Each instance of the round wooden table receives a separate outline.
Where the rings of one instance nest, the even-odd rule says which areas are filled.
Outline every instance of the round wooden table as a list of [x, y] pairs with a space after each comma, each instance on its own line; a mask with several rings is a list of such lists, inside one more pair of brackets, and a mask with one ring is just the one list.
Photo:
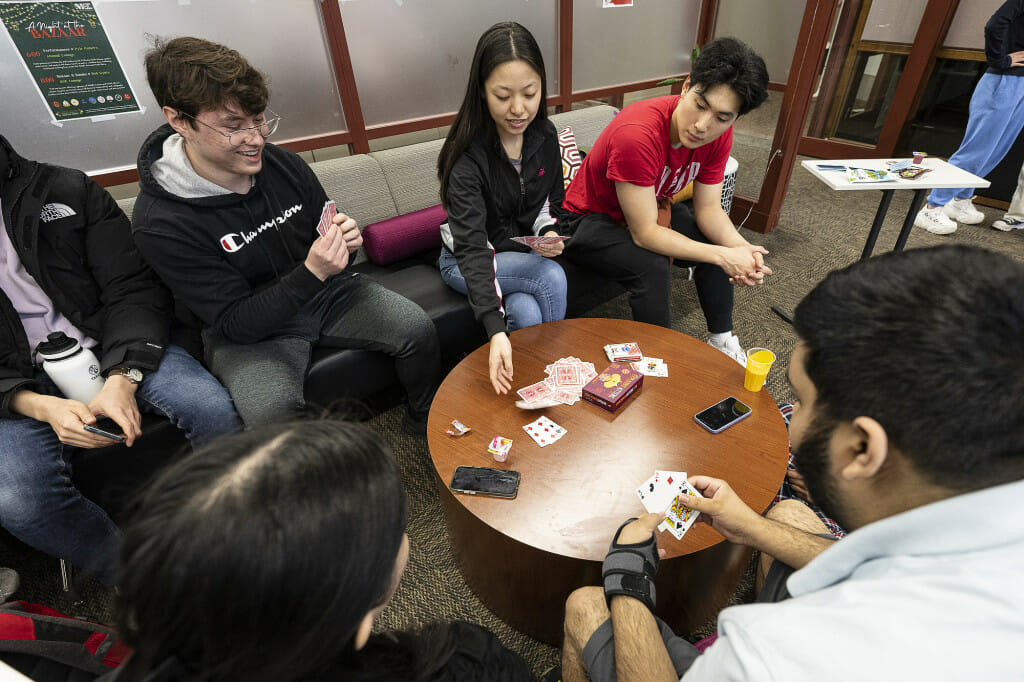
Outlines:
[[[625, 520], [645, 512], [634, 490], [658, 469], [722, 477], [753, 510], [765, 511], [779, 488], [786, 471], [788, 436], [784, 421], [767, 390], [754, 393], [743, 389], [743, 367], [703, 342], [673, 330], [627, 320], [586, 318], [547, 323], [512, 332], [514, 371], [513, 391], [503, 397], [495, 394], [488, 378], [488, 344], [474, 351], [449, 373], [434, 399], [428, 422], [428, 442], [450, 539], [466, 581], [482, 601], [502, 619], [534, 637], [557, 646], [561, 641], [565, 598], [576, 587], [601, 584], [600, 566], [616, 528]], [[658, 614], [679, 633], [689, 632], [715, 615], [729, 600], [750, 559], [751, 549], [729, 543], [704, 523], [696, 523], [680, 541], [666, 532], [658, 533], [659, 546], [667, 551], [657, 575]], [[645, 356], [662, 358], [669, 367], [669, 378], [645, 377], [643, 387], [614, 415], [585, 402], [528, 411], [517, 408], [514, 390], [545, 379], [544, 366], [570, 354], [593, 364], [599, 373], [608, 364], [603, 345], [636, 341]], [[522, 472], [518, 498], [510, 500], [452, 493], [447, 487], [458, 464], [513, 469]], [[751, 406], [752, 415], [719, 434], [709, 433], [693, 421], [694, 414], [731, 394]], [[543, 414], [567, 430], [565, 437], [542, 449], [521, 428]], [[496, 463], [486, 449], [497, 434], [514, 440], [507, 462]], [[473, 429], [463, 437], [453, 437], [444, 433], [453, 418]]]

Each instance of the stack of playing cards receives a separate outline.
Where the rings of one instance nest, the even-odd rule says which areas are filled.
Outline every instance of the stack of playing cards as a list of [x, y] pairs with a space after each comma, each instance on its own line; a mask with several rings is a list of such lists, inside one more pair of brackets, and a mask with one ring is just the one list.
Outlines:
[[663, 377], [668, 377], [668, 367], [662, 359], [644, 356], [641, 361], [631, 363], [636, 370], [646, 376]]
[[488, 448], [488, 452], [492, 454], [496, 462], [506, 462], [508, 454], [513, 442], [511, 439], [500, 436], [495, 436], [492, 440]]
[[598, 375], [593, 364], [571, 356], [556, 361], [545, 368], [549, 378], [516, 391], [526, 403], [525, 408], [530, 410], [531, 404], [548, 404], [550, 400], [571, 406], [580, 399], [582, 387]]
[[317, 230], [318, 234], [322, 237], [326, 236], [327, 231], [333, 223], [333, 219], [337, 213], [335, 201], [329, 199], [324, 205], [319, 223], [318, 222]]
[[658, 530], [668, 530], [676, 539], [680, 539], [699, 517], [700, 513], [685, 506], [685, 501], [688, 496], [703, 497], [687, 480], [686, 472], [677, 472], [656, 470], [654, 475], [637, 488], [637, 493], [648, 513], [665, 513], [665, 520], [658, 526]]
[[532, 248], [535, 246], [546, 246], [559, 243], [569, 238], [568, 236], [531, 236], [527, 237], [511, 237], [512, 241], [524, 244]]
[[546, 417], [541, 417], [534, 421], [522, 427], [527, 433], [540, 447], [544, 447], [558, 440], [566, 433], [566, 429], [558, 425]]
[[637, 343], [633, 342], [607, 345], [603, 346], [609, 362], [637, 362], [644, 359]]

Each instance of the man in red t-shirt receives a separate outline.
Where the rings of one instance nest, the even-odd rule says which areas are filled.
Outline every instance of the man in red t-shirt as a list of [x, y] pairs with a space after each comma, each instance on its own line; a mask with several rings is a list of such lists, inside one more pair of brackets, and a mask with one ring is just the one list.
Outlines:
[[[721, 38], [706, 45], [683, 86], [683, 94], [645, 100], [624, 108], [602, 132], [566, 193], [563, 206], [569, 213], [559, 219], [559, 231], [572, 236], [564, 253], [569, 260], [599, 272], [627, 288], [634, 319], [670, 328], [669, 286], [670, 258], [681, 267], [695, 266], [696, 289], [711, 336], [709, 343], [744, 364], [743, 346], [732, 332], [733, 284], [757, 285], [772, 271], [764, 264], [765, 248], [750, 244], [741, 236], [721, 206], [722, 181], [732, 142], [732, 125], [739, 116], [759, 106], [767, 96], [768, 74], [763, 60], [745, 44], [733, 38]], [[693, 213], [682, 204], [669, 205], [670, 198], [693, 180]], [[669, 230], [659, 218], [659, 207], [670, 220]]]

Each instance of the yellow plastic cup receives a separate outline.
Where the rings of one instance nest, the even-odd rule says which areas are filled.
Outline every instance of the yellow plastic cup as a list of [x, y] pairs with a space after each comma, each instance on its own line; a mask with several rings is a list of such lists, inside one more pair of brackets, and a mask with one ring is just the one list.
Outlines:
[[756, 392], [761, 390], [771, 367], [775, 360], [775, 356], [773, 352], [767, 349], [761, 348], [750, 348], [747, 352], [746, 370], [744, 380], [744, 388], [749, 391]]

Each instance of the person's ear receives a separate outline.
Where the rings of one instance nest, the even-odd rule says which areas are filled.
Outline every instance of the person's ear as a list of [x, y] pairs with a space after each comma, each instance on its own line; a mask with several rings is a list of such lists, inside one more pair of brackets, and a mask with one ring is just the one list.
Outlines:
[[862, 416], [854, 419], [843, 435], [843, 446], [847, 450], [841, 470], [841, 475], [848, 480], [857, 479], [870, 479], [880, 471], [888, 456], [888, 436], [883, 426], [873, 418]]
[[371, 610], [364, 617], [360, 623], [355, 634], [353, 642], [353, 646], [355, 650], [360, 650], [365, 646], [371, 634], [375, 616], [375, 610]]
[[175, 131], [183, 136], [187, 136], [183, 129], [187, 129], [187, 132], [191, 132], [192, 128], [186, 117], [181, 114], [178, 110], [168, 106], [163, 106], [161, 110], [167, 121]]
[[691, 77], [687, 76], [684, 81], [682, 85], [681, 93], [679, 94], [686, 94], [690, 86], [690, 78]]

